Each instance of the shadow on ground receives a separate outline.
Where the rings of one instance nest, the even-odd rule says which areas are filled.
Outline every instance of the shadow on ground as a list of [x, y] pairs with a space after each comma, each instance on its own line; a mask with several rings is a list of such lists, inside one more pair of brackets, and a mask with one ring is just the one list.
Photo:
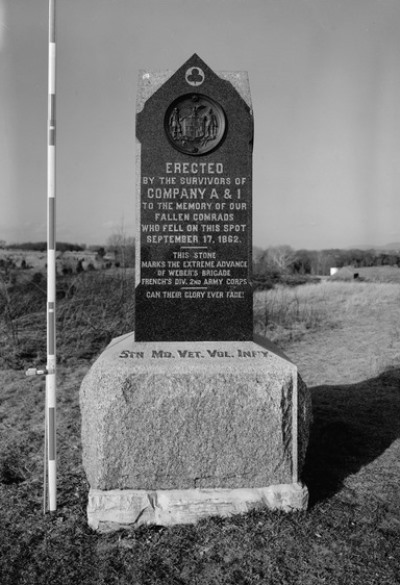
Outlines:
[[309, 445], [302, 475], [302, 479], [309, 489], [310, 495], [310, 506], [335, 494], [341, 488], [346, 477], [357, 472], [364, 466], [378, 458], [400, 435], [400, 369], [392, 369], [374, 378], [353, 385], [319, 386], [311, 388], [313, 407], [313, 421]]

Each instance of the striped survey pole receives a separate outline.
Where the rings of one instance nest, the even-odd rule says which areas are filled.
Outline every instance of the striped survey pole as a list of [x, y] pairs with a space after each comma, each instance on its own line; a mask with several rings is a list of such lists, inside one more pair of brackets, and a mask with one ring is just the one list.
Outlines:
[[[26, 376], [46, 375], [45, 426], [45, 466], [44, 479], [46, 484], [46, 466], [47, 468], [48, 490], [48, 507], [50, 511], [56, 511], [56, 327], [55, 312], [56, 290], [56, 256], [55, 199], [55, 86], [56, 60], [55, 25], [55, 0], [49, 0], [49, 32], [48, 77], [48, 137], [47, 160], [47, 304], [46, 308], [47, 322], [47, 363], [46, 368], [29, 368], [26, 372]], [[44, 487], [44, 511], [46, 511], [46, 491]]]
[[47, 365], [46, 388], [46, 424], [47, 446], [48, 480], [48, 503], [50, 512], [56, 510], [56, 333], [55, 312], [56, 290], [56, 259], [55, 255], [56, 241], [55, 212], [55, 87], [56, 61], [55, 16], [55, 0], [49, 0], [49, 31], [48, 76], [48, 134], [47, 169], [47, 296]]

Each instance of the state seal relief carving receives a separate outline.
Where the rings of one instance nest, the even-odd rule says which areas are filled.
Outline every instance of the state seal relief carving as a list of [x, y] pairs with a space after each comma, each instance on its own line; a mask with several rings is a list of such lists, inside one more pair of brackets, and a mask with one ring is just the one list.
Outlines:
[[226, 118], [222, 107], [210, 98], [199, 94], [183, 96], [174, 101], [168, 109], [165, 118], [165, 127], [167, 135], [172, 145], [180, 151], [187, 154], [198, 155], [207, 153], [216, 148], [222, 141], [225, 135], [226, 129]]

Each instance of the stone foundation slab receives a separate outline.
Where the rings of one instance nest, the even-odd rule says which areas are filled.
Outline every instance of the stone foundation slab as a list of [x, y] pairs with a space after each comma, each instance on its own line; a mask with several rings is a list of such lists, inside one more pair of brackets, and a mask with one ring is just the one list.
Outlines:
[[213, 516], [226, 517], [236, 514], [245, 513], [253, 509], [266, 508], [273, 510], [282, 510], [286, 512], [306, 509], [308, 504], [308, 490], [304, 485], [298, 483], [276, 485], [260, 488], [220, 489], [157, 490], [153, 491], [139, 490], [108, 490], [90, 489], [88, 503], [88, 520], [90, 527], [103, 533], [125, 528], [133, 528], [143, 525], [151, 524], [165, 526], [170, 526], [178, 524], [195, 524], [201, 519]]

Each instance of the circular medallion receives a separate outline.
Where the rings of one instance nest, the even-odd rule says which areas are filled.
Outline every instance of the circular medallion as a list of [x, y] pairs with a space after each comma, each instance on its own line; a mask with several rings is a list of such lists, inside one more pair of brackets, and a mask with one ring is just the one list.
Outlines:
[[202, 69], [201, 69], [197, 67], [191, 67], [186, 71], [185, 76], [186, 81], [189, 85], [197, 87], [203, 83], [205, 79], [205, 75]]
[[226, 132], [226, 119], [222, 107], [213, 100], [200, 94], [189, 94], [179, 98], [172, 103], [167, 110], [165, 118], [165, 129], [168, 137], [173, 146], [178, 150], [184, 153], [192, 155], [199, 155], [208, 153], [216, 148], [222, 141]]

